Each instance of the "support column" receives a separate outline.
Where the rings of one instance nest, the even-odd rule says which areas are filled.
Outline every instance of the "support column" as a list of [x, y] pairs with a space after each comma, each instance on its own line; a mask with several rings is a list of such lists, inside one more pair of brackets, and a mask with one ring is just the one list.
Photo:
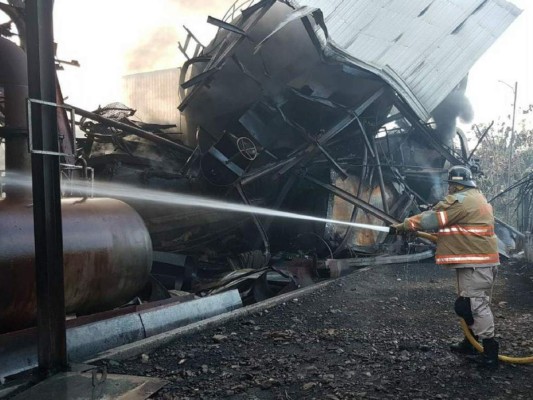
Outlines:
[[[31, 157], [32, 161], [32, 172], [34, 216], [36, 286], [37, 300], [38, 352], [39, 371], [42, 378], [66, 369], [67, 364], [65, 322], [65, 311], [63, 265], [63, 249], [60, 194], [59, 157], [55, 155], [33, 153]], [[56, 97], [53, 28], [53, 0], [26, 0], [26, 11], [28, 71], [29, 96], [34, 99], [56, 103]], [[57, 114], [55, 106], [33, 105], [31, 122], [33, 146], [35, 150], [58, 152]]]

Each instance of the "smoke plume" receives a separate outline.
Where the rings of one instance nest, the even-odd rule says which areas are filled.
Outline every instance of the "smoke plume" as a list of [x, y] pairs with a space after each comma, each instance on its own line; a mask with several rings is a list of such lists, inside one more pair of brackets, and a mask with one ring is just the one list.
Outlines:
[[178, 51], [177, 46], [179, 39], [177, 28], [169, 27], [161, 27], [148, 36], [135, 48], [127, 54], [127, 70], [132, 73], [137, 72], [143, 72], [161, 68], [166, 64], [168, 65], [175, 56], [176, 52]]
[[474, 111], [469, 99], [465, 96], [465, 92], [467, 84], [467, 76], [457, 86], [432, 112], [432, 116], [436, 124], [436, 132], [442, 142], [450, 146], [456, 132], [456, 121], [458, 117], [462, 122], [467, 123], [471, 122], [474, 116]]
[[168, 0], [164, 2], [159, 2], [157, 7], [164, 7], [166, 15], [175, 16], [175, 25], [169, 26], [167, 21], [165, 26], [160, 26], [158, 21], [153, 21], [154, 28], [148, 36], [133, 49], [128, 52], [126, 68], [128, 74], [171, 68], [180, 66], [181, 54], [178, 49], [178, 41], [184, 41], [186, 33], [181, 25], [187, 25], [196, 36], [200, 36], [198, 30], [207, 27], [207, 23], [202, 27], [189, 25], [207, 20], [208, 14], [217, 18], [222, 18], [226, 12], [234, 2], [233, 0]]

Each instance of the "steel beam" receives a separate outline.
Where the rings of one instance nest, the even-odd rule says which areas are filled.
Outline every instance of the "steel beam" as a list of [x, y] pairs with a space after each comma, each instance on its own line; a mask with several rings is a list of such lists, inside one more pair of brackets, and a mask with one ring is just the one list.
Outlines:
[[[371, 105], [384, 94], [385, 91], [383, 87], [382, 87], [370, 96], [367, 100], [354, 110], [347, 110], [347, 114], [325, 133], [319, 137], [316, 142], [311, 142], [308, 147], [304, 149], [302, 153], [291, 163], [286, 166], [280, 171], [280, 175], [282, 175], [298, 165], [302, 165], [305, 166], [320, 151], [319, 146], [322, 146], [322, 151], [325, 152], [324, 146], [331, 140], [351, 124], [355, 120], [359, 120], [359, 116]], [[330, 156], [325, 157], [331, 162], [333, 159], [333, 166], [345, 180], [348, 174], [341, 168], [339, 164], [335, 162], [334, 158]], [[298, 129], [283, 113], [281, 109], [278, 108], [285, 122]], [[363, 125], [359, 124], [361, 128], [367, 142], [367, 140]], [[373, 152], [372, 147], [368, 144], [369, 152]]]
[[247, 36], [246, 32], [240, 28], [234, 25], [222, 20], [209, 16], [208, 15], [207, 23], [211, 24], [217, 27], [240, 35]]
[[303, 175], [303, 178], [325, 189], [344, 200], [354, 205], [359, 207], [383, 221], [390, 224], [393, 224], [398, 222], [395, 218], [367, 202], [364, 201], [341, 189], [333, 185], [321, 182], [313, 177], [308, 175]]
[[[63, 260], [63, 247], [60, 194], [59, 157], [49, 154], [32, 153], [32, 171], [36, 278], [38, 345], [38, 366], [41, 377], [46, 377], [67, 368]], [[53, 0], [27, 0], [26, 7], [27, 45], [29, 97], [34, 99], [56, 103], [56, 81], [54, 55], [53, 24]], [[56, 108], [44, 105], [36, 105], [30, 122], [33, 129], [32, 141], [36, 149], [53, 152], [57, 152], [59, 147]]]
[[376, 142], [375, 139], [373, 141], [375, 158], [377, 166], [378, 173], [379, 183], [381, 194], [383, 209], [386, 214], [390, 214], [388, 205], [386, 201], [385, 183], [384, 182], [383, 173]]
[[[270, 258], [270, 245], [267, 233], [263, 225], [257, 216], [257, 215], [252, 213], [251, 215], [254, 222], [256, 226], [263, 241], [264, 249], [264, 253], [268, 260]], [[245, 204], [250, 206], [251, 204], [246, 195], [243, 189], [242, 185], [238, 184], [236, 188], [244, 203]]]

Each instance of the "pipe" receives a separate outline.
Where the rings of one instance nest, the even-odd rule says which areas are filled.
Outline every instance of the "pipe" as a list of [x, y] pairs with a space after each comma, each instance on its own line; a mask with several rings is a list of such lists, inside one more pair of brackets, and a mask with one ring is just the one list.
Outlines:
[[[0, 129], [0, 135], [5, 136], [5, 168], [8, 173], [28, 174], [31, 169], [30, 155], [28, 151], [27, 138], [26, 99], [28, 95], [28, 80], [26, 55], [22, 49], [7, 39], [0, 38], [0, 84], [4, 88], [5, 107], [5, 127]], [[6, 195], [12, 198], [25, 199], [31, 198], [31, 192], [26, 188], [19, 187], [6, 184], [5, 189]]]
[[[509, 363], [518, 364], [528, 364], [533, 363], [533, 356], [520, 357], [516, 357], [503, 355], [499, 355], [498, 358], [500, 361]], [[465, 336], [468, 340], [479, 352], [483, 352], [483, 348], [479, 342], [473, 337], [465, 321], [461, 317], [460, 322], [463, 331]]]
[[385, 186], [382, 169], [376, 142], [374, 138], [373, 140], [374, 150], [376, 164], [377, 164], [379, 183], [383, 208], [383, 210], [386, 214], [390, 214], [389, 209], [387, 202], [386, 195]]
[[24, 17], [24, 8], [20, 8], [10, 4], [0, 3], [0, 11], [4, 12], [11, 20], [15, 24], [20, 42], [20, 47], [25, 50], [26, 44], [26, 25]]
[[[271, 256], [270, 249], [270, 245], [267, 232], [266, 231], [256, 214], [252, 214], [252, 218], [257, 228], [261, 238], [263, 241], [265, 261], [265, 265], [269, 261]], [[250, 206], [251, 204], [246, 195], [243, 189], [242, 185], [238, 184], [236, 188], [243, 201], [246, 205]]]
[[361, 268], [369, 266], [379, 266], [389, 264], [395, 264], [408, 263], [420, 261], [434, 256], [434, 253], [431, 249], [420, 253], [384, 256], [366, 257], [353, 258], [349, 259], [327, 259], [325, 264], [326, 270], [330, 273], [329, 278], [337, 278], [348, 274], [354, 271], [354, 268]]
[[[75, 363], [86, 362], [88, 358], [95, 357], [99, 354], [121, 346], [166, 333], [184, 326], [194, 326], [195, 322], [204, 320], [221, 314], [226, 315], [232, 311], [242, 308], [242, 302], [237, 289], [194, 300], [183, 302], [175, 302], [146, 309], [141, 309], [121, 315], [110, 317], [110, 314], [94, 315], [89, 318], [84, 317], [67, 321], [67, 345], [69, 361]], [[0, 380], [13, 375], [33, 368], [37, 365], [36, 350], [36, 333], [34, 329], [28, 329], [21, 332], [0, 336], [0, 351], [2, 358], [0, 365]]]

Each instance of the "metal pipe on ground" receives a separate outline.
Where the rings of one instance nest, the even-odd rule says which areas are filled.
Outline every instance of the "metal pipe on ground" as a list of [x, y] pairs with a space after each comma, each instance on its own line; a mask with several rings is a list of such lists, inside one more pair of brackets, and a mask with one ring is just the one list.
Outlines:
[[213, 317], [145, 339], [126, 345], [121, 346], [99, 354], [95, 358], [85, 361], [89, 363], [104, 359], [111, 359], [118, 360], [130, 358], [143, 353], [148, 353], [160, 347], [168, 344], [178, 337], [201, 332], [209, 328], [222, 325], [222, 324], [247, 316], [252, 315], [263, 310], [268, 309], [277, 305], [309, 294], [322, 289], [336, 283], [336, 280], [328, 280], [323, 282], [268, 299], [268, 300]]
[[[67, 348], [70, 362], [81, 362], [100, 353], [144, 339], [156, 336], [168, 331], [196, 322], [236, 310], [243, 306], [237, 289], [223, 293], [177, 304], [164, 305], [152, 309], [144, 310], [86, 324], [67, 329]], [[0, 349], [3, 361], [0, 365], [0, 379], [37, 367], [35, 333], [23, 331], [0, 336]]]
[[337, 278], [352, 273], [354, 268], [358, 268], [383, 265], [388, 264], [397, 264], [415, 262], [433, 257], [435, 251], [429, 250], [423, 252], [411, 254], [387, 256], [365, 257], [346, 259], [330, 259], [326, 260], [326, 269], [329, 273], [331, 278]]

